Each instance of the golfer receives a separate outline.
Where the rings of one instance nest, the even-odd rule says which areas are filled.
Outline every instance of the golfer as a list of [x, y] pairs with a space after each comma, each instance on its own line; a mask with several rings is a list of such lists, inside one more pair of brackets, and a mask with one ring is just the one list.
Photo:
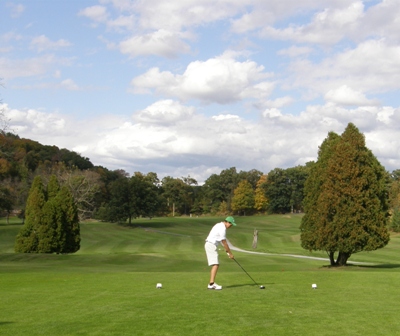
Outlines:
[[224, 245], [225, 250], [229, 257], [229, 258], [234, 259], [234, 257], [227, 243], [226, 238], [226, 230], [232, 226], [236, 226], [235, 220], [232, 216], [228, 216], [225, 220], [221, 222], [214, 225], [209, 234], [206, 240], [205, 245], [205, 249], [207, 256], [208, 264], [211, 268], [210, 281], [208, 285], [208, 289], [221, 290], [222, 286], [218, 285], [215, 280], [219, 266], [217, 246], [220, 244]]

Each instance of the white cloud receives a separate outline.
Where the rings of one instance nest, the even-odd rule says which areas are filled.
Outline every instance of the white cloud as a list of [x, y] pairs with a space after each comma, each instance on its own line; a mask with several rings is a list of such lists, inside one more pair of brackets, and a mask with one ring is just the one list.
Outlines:
[[225, 104], [230, 103], [248, 98], [254, 98], [259, 99], [268, 97], [274, 88], [274, 84], [263, 80], [271, 76], [271, 74], [265, 73], [263, 66], [259, 66], [256, 62], [248, 60], [243, 62], [240, 62], [223, 54], [219, 57], [213, 58], [206, 61], [195, 61], [189, 64], [182, 75], [175, 75], [167, 70], [162, 72], [157, 68], [150, 69], [147, 73], [134, 78], [131, 83], [134, 93], [141, 93], [150, 92], [153, 90], [158, 93], [176, 97], [182, 100], [196, 99], [206, 103], [212, 103]]
[[21, 110], [11, 109], [6, 105], [2, 105], [1, 109], [5, 110], [5, 114], [10, 121], [10, 128], [18, 134], [20, 135], [28, 133], [34, 140], [36, 136], [42, 137], [44, 134], [46, 137], [55, 135], [65, 135], [65, 125], [66, 123], [64, 117], [51, 113], [47, 113], [32, 109]]
[[80, 11], [79, 11], [78, 15], [80, 16], [84, 16], [92, 20], [97, 23], [107, 22], [106, 21], [108, 18], [107, 8], [104, 6], [95, 5], [97, 6], [94, 6], [88, 7]]
[[5, 79], [9, 79], [21, 77], [27, 77], [39, 75], [44, 73], [52, 66], [58, 62], [54, 56], [50, 55], [46, 55], [42, 57], [33, 58], [29, 59], [16, 59], [0, 58], [0, 69], [2, 69], [1, 77]]
[[279, 50], [277, 54], [280, 55], [291, 57], [305, 56], [311, 53], [313, 49], [309, 47], [302, 47], [292, 46], [290, 47], [285, 49]]
[[64, 89], [72, 91], [76, 91], [79, 90], [79, 86], [71, 79], [65, 79], [67, 80], [63, 80], [60, 84], [60, 87]]
[[194, 107], [187, 107], [182, 105], [178, 102], [171, 100], [164, 100], [156, 102], [145, 109], [134, 114], [134, 118], [136, 121], [145, 123], [167, 125], [186, 121], [184, 120], [190, 119], [194, 112]]
[[232, 19], [232, 31], [239, 33], [245, 33], [250, 31], [262, 29], [265, 27], [272, 27], [275, 23], [292, 17], [298, 15], [304, 15], [325, 9], [326, 8], [341, 8], [344, 6], [348, 6], [349, 0], [337, 0], [333, 1], [329, 0], [321, 0], [317, 1], [313, 0], [304, 0], [300, 1], [296, 0], [287, 0], [283, 1], [279, 0], [271, 0], [267, 2], [263, 0], [252, 0], [254, 1], [242, 2], [245, 7], [244, 13], [236, 18]]
[[293, 77], [289, 77], [287, 82], [288, 86], [308, 88], [317, 94], [325, 94], [329, 91], [345, 85], [355, 89], [363, 94], [387, 92], [400, 88], [400, 46], [387, 44], [385, 40], [368, 40], [361, 43], [354, 48], [338, 52], [332, 56], [326, 58], [319, 63], [313, 63], [308, 60], [296, 60], [288, 68]]
[[346, 85], [344, 85], [336, 89], [328, 91], [325, 95], [325, 100], [331, 102], [341, 105], [354, 106], [361, 106], [376, 105], [379, 103], [375, 100], [371, 100], [367, 99], [363, 93], [359, 91], [354, 90]]
[[262, 36], [286, 40], [292, 40], [296, 42], [303, 42], [325, 44], [333, 44], [339, 42], [350, 30], [354, 29], [353, 25], [355, 25], [363, 15], [364, 9], [363, 3], [360, 1], [351, 3], [346, 8], [327, 8], [315, 15], [312, 22], [308, 24], [300, 26], [294, 25], [282, 29], [278, 29], [271, 26], [266, 27], [261, 31]]
[[25, 6], [21, 4], [19, 4], [7, 3], [6, 6], [7, 7], [11, 9], [11, 16], [12, 18], [16, 18], [20, 17], [25, 10]]
[[156, 55], [171, 58], [175, 57], [179, 54], [183, 53], [187, 53], [190, 51], [190, 47], [182, 40], [183, 35], [162, 29], [145, 35], [131, 37], [119, 43], [119, 49], [121, 53], [130, 55], [132, 57], [144, 55]]
[[62, 39], [61, 39], [57, 41], [52, 41], [49, 39], [44, 35], [40, 35], [32, 39], [30, 46], [34, 49], [40, 52], [51, 50], [55, 50], [71, 46], [71, 43], [66, 40]]

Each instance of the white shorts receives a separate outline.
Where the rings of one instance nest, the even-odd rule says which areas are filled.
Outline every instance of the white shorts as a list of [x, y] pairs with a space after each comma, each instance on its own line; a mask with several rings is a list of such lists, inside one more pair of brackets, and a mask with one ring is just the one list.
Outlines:
[[205, 250], [207, 255], [208, 265], [210, 266], [219, 264], [218, 258], [218, 254], [217, 247], [216, 245], [208, 242], [206, 242], [205, 245]]

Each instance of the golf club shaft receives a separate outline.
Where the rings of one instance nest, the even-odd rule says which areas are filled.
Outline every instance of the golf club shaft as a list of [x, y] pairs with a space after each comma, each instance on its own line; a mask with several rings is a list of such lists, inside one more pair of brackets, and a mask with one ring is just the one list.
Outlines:
[[254, 283], [258, 286], [258, 285], [255, 281], [247, 272], [239, 263], [236, 259], [233, 259], [239, 266], [248, 276]]

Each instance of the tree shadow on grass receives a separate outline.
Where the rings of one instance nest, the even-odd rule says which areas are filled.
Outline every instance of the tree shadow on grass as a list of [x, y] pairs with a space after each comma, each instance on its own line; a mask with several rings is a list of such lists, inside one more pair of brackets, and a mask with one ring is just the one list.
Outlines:
[[400, 264], [348, 264], [345, 266], [336, 266], [326, 265], [321, 267], [326, 268], [339, 269], [352, 268], [357, 268], [376, 269], [391, 269], [400, 268]]
[[0, 326], [14, 323], [16, 322], [10, 322], [6, 321], [2, 322], [4, 321], [0, 321]]
[[378, 264], [376, 265], [353, 265], [361, 268], [378, 269], [391, 269], [400, 268], [400, 264]]

